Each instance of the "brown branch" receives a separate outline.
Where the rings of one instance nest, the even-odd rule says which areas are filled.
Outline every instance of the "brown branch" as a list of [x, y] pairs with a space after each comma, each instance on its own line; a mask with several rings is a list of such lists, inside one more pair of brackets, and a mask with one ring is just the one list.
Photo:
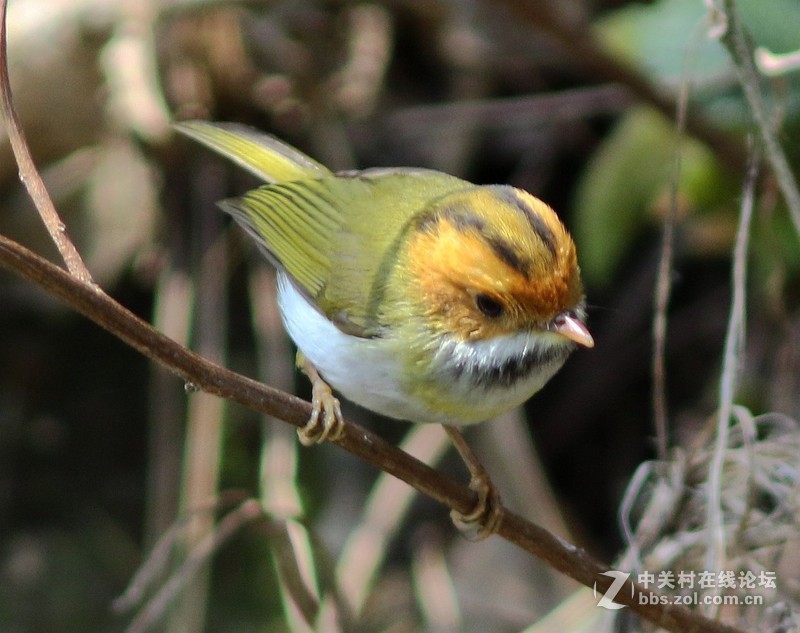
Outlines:
[[66, 227], [59, 216], [32, 158], [24, 133], [13, 105], [8, 69], [6, 16], [7, 0], [0, 0], [0, 104], [6, 123], [10, 143], [18, 165], [20, 178], [33, 202], [47, 230], [54, 242], [70, 273], [83, 283], [92, 284], [93, 280], [79, 253], [66, 233]]
[[[311, 412], [309, 403], [217, 365], [178, 344], [129, 311], [95, 286], [84, 284], [65, 271], [4, 236], [0, 236], [0, 264], [64, 302], [152, 360], [161, 364], [185, 381], [200, 389], [300, 427], [306, 423]], [[403, 480], [420, 492], [461, 513], [471, 512], [477, 500], [475, 493], [438, 472], [371, 432], [350, 422], [345, 422], [345, 435], [335, 443], [370, 464]], [[600, 574], [610, 569], [580, 548], [570, 544], [508, 510], [504, 510], [504, 518], [497, 534], [590, 588], [595, 585], [604, 593], [613, 580]], [[740, 630], [706, 618], [684, 607], [660, 604], [662, 597], [629, 581], [615, 599], [618, 603], [627, 605], [636, 613], [668, 630], [677, 632], [736, 633]]]

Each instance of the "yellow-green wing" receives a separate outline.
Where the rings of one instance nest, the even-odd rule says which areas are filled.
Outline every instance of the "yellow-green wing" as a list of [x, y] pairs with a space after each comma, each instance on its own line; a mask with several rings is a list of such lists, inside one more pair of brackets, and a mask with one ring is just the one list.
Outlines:
[[175, 129], [226, 157], [266, 182], [283, 182], [330, 175], [330, 170], [301, 152], [274, 137], [244, 125], [232, 123], [213, 123], [197, 120], [173, 124]]
[[443, 195], [469, 187], [470, 183], [435, 171], [403, 169], [372, 170], [263, 186], [240, 197], [222, 202], [221, 206], [246, 228], [273, 261], [288, 272], [300, 290], [343, 330], [358, 336], [376, 336], [384, 325], [375, 298], [383, 292], [382, 285], [389, 276], [409, 223]]
[[176, 123], [175, 129], [228, 158], [270, 184], [219, 204], [250, 233], [270, 260], [287, 271], [299, 289], [327, 316], [344, 330], [360, 336], [376, 336], [382, 326], [378, 306], [383, 284], [390, 274], [409, 222], [443, 195], [471, 186], [465, 181], [435, 171], [408, 169], [378, 169], [337, 175], [301, 152], [273, 137], [243, 125], [200, 121]]

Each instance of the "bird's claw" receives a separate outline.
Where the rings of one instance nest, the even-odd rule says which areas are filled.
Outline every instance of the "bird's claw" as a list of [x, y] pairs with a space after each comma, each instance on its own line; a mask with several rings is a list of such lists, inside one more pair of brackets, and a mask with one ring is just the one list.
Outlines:
[[455, 510], [451, 510], [450, 517], [456, 527], [468, 539], [474, 541], [484, 540], [499, 530], [503, 517], [503, 508], [499, 491], [492, 482], [487, 473], [473, 473], [468, 487], [475, 492], [478, 498], [474, 508], [469, 513], [463, 514]]
[[344, 435], [344, 422], [339, 401], [333, 394], [330, 388], [321, 378], [317, 377], [317, 380], [312, 379], [312, 413], [306, 425], [297, 431], [301, 444], [307, 447], [328, 440], [336, 441]]
[[477, 495], [477, 501], [474, 508], [468, 513], [464, 514], [456, 510], [451, 511], [451, 518], [455, 526], [469, 539], [475, 541], [483, 540], [498, 531], [501, 525], [504, 512], [499, 491], [493, 483], [487, 472], [464, 439], [461, 433], [454, 425], [443, 425], [445, 430], [450, 437], [471, 475], [469, 486]]

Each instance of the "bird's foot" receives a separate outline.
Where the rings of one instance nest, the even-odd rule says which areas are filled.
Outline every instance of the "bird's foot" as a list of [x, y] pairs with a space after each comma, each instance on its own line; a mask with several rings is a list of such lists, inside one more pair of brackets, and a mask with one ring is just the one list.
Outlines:
[[484, 540], [499, 530], [503, 517], [503, 508], [499, 491], [493, 483], [488, 473], [469, 447], [458, 429], [449, 425], [443, 425], [470, 472], [471, 477], [469, 488], [477, 493], [477, 501], [474, 508], [469, 512], [465, 514], [452, 509], [450, 515], [454, 524], [468, 539], [476, 541]]
[[298, 352], [298, 364], [311, 381], [312, 385], [312, 414], [304, 427], [298, 429], [298, 436], [302, 445], [309, 446], [329, 440], [334, 441], [340, 439], [345, 433], [344, 423], [339, 400], [334, 396], [330, 387], [322, 378], [314, 366]]

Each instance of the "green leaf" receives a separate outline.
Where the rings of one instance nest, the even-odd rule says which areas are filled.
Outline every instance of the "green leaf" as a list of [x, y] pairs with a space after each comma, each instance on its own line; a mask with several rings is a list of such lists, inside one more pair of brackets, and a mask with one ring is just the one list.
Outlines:
[[740, 14], [756, 45], [765, 47], [774, 53], [787, 53], [800, 49], [800, 2], [793, 0], [737, 0], [737, 6]]
[[629, 4], [596, 22], [595, 31], [599, 39], [610, 51], [661, 82], [676, 85], [688, 69], [694, 79], [701, 82], [712, 79], [732, 70], [729, 57], [723, 46], [717, 41], [705, 36], [708, 27], [706, 6], [698, 0], [663, 0], [649, 5]]
[[574, 232], [579, 249], [582, 273], [589, 284], [607, 284], [633, 236], [645, 220], [647, 210], [668, 176], [674, 157], [675, 133], [665, 119], [650, 109], [633, 109], [623, 118], [598, 151], [594, 153], [577, 188]]
[[[726, 129], [741, 131], [750, 127], [751, 117], [739, 86], [730, 56], [718, 40], [708, 36], [710, 25], [707, 7], [699, 0], [661, 0], [652, 4], [630, 4], [608, 14], [594, 25], [596, 36], [610, 52], [644, 73], [655, 82], [677, 93], [678, 85], [687, 77], [690, 81], [690, 99], [717, 125]], [[741, 16], [755, 44], [774, 53], [786, 53], [800, 49], [800, 3], [796, 0], [738, 0], [737, 5]], [[794, 72], [784, 76], [775, 93], [777, 110], [789, 126], [800, 119], [800, 73]], [[765, 92], [770, 92], [770, 82], [764, 81]]]
[[582, 273], [589, 284], [603, 285], [610, 282], [621, 260], [643, 229], [660, 216], [652, 210], [664, 204], [675, 174], [676, 160], [680, 151], [680, 170], [677, 183], [681, 208], [691, 213], [716, 212], [730, 201], [733, 185], [721, 169], [711, 152], [701, 144], [686, 137], [679, 139], [672, 123], [653, 110], [639, 108], [630, 111], [591, 158], [576, 190], [574, 232], [580, 255]]

